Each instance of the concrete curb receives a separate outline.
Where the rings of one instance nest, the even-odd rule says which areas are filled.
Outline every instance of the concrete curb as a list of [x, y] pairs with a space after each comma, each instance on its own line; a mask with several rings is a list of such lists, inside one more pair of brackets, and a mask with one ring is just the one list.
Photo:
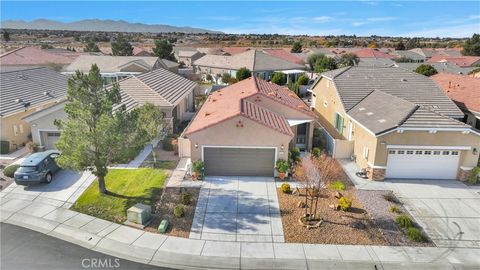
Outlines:
[[[160, 266], [187, 269], [320, 269], [330, 268], [375, 269], [405, 268], [410, 267], [418, 269], [473, 268], [480, 266], [480, 249], [453, 248], [369, 246], [326, 245], [312, 244], [223, 242], [189, 239], [155, 234], [128, 227], [74, 212], [60, 207], [50, 212], [42, 211], [42, 206], [51, 210], [51, 205], [38, 202], [33, 203], [11, 198], [7, 204], [2, 202], [0, 209], [0, 218], [3, 222], [31, 229], [99, 252], [142, 263]], [[39, 216], [34, 216], [30, 209], [35, 209]]]

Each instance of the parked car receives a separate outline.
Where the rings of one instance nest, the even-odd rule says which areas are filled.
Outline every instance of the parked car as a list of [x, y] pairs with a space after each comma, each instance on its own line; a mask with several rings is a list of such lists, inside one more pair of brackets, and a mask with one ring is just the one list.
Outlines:
[[26, 158], [20, 165], [20, 167], [15, 171], [14, 176], [15, 182], [19, 185], [26, 185], [45, 182], [47, 184], [51, 182], [55, 173], [60, 169], [55, 160], [61, 153], [53, 149], [48, 151], [35, 153]]

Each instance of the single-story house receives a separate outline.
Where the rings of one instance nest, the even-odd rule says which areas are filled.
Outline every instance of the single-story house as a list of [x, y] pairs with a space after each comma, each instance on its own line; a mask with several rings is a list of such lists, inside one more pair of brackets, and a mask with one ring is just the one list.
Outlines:
[[263, 52], [269, 55], [288, 61], [293, 63], [300, 64], [300, 65], [304, 64], [304, 60], [303, 59], [284, 49], [280, 48], [281, 49], [263, 49]]
[[429, 77], [432, 79], [441, 87], [446, 95], [455, 102], [465, 115], [462, 121], [475, 128], [480, 131], [480, 78], [476, 78], [465, 75], [443, 73], [439, 73]]
[[460, 67], [452, 63], [448, 62], [435, 62], [431, 63], [395, 63], [395, 66], [411, 71], [415, 71], [417, 67], [423, 64], [427, 64], [432, 66], [439, 72], [455, 74], [468, 74], [473, 70], [476, 68], [472, 67]]
[[24, 120], [26, 116], [54, 105], [65, 99], [67, 87], [67, 77], [50, 69], [44, 67], [24, 70], [0, 73], [0, 86], [1, 106], [0, 110], [1, 122], [1, 141], [9, 141], [9, 149], [14, 150], [26, 144], [33, 136], [30, 123]]
[[401, 57], [407, 58], [410, 59], [414, 62], [420, 63], [425, 61], [426, 59], [426, 57], [413, 51], [405, 50], [396, 50], [390, 53], [390, 54], [394, 55], [400, 58]]
[[386, 53], [381, 51], [378, 49], [367, 48], [363, 48], [363, 49], [356, 50], [352, 52], [360, 58], [378, 58], [393, 59], [397, 57], [397, 56], [389, 54]]
[[460, 67], [472, 67], [476, 66], [480, 64], [480, 56], [468, 56], [454, 57], [442, 55], [435, 55], [426, 61], [429, 63], [442, 63], [447, 62], [452, 63]]
[[65, 66], [70, 64], [83, 53], [76, 52], [60, 53], [58, 49], [54, 50], [42, 49], [34, 47], [20, 47], [22, 48], [15, 49], [0, 55], [0, 60], [2, 71], [12, 71], [29, 68], [42, 67], [48, 67], [54, 70], [59, 71]]
[[321, 124], [329, 134], [326, 139], [332, 138], [329, 151], [339, 158], [348, 158], [355, 161], [359, 169], [366, 169], [371, 180], [382, 180], [386, 178], [453, 179], [466, 180], [479, 158], [480, 144], [480, 132], [460, 121], [465, 115], [430, 78], [399, 68], [346, 67], [323, 73], [313, 87], [312, 107], [324, 120]]
[[63, 70], [62, 74], [73, 74], [78, 70], [87, 73], [93, 64], [96, 64], [100, 70], [102, 77], [106, 78], [106, 84], [107, 84], [113, 81], [128, 77], [128, 76], [141, 74], [159, 68], [163, 68], [171, 71], [177, 73], [178, 71], [179, 64], [168, 60], [147, 56], [108, 56], [86, 55], [82, 55], [65, 68]]
[[179, 139], [179, 150], [180, 156], [189, 157], [193, 160], [204, 160], [206, 175], [238, 175], [261, 176], [274, 176], [275, 170], [275, 162], [279, 159], [288, 159], [289, 149], [294, 146], [304, 150], [311, 147], [315, 115], [303, 101], [288, 89], [256, 77], [251, 77], [211, 93], [201, 108]]
[[179, 63], [182, 62], [184, 63], [186, 67], [192, 67], [192, 63], [203, 56], [205, 55], [195, 50], [194, 51], [190, 50], [180, 50], [177, 55], [177, 59]]
[[193, 62], [194, 71], [198, 74], [205, 76], [209, 74], [217, 83], [221, 83], [221, 77], [224, 73], [228, 73], [235, 78], [237, 70], [241, 68], [245, 67], [251, 71], [253, 76], [268, 80], [274, 72], [279, 71], [298, 70], [302, 71], [306, 68], [304, 65], [298, 64], [270, 55], [258, 50], [253, 49], [242, 53], [231, 56], [217, 55], [206, 55]]
[[195, 112], [194, 103], [194, 90], [198, 87], [197, 83], [189, 80], [177, 74], [162, 68], [159, 68], [143, 74], [135, 75], [119, 81], [119, 86], [121, 91], [122, 101], [120, 106], [125, 106], [127, 110], [131, 110], [146, 103], [150, 103], [161, 108], [165, 115], [167, 133], [176, 132], [177, 126], [181, 122], [191, 120]]
[[51, 106], [35, 112], [23, 118], [24, 121], [28, 122], [31, 126], [32, 141], [38, 145], [41, 149], [48, 150], [55, 149], [55, 144], [59, 139], [61, 134], [61, 130], [54, 124], [55, 120], [60, 120], [65, 121], [67, 118], [64, 108], [67, 101], [64, 100]]

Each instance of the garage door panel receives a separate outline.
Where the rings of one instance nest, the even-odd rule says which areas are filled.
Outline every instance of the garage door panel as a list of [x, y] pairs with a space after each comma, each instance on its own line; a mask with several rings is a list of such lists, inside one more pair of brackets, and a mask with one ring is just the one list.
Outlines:
[[274, 170], [275, 149], [253, 148], [222, 148], [206, 147], [203, 149], [204, 153], [205, 171], [206, 175], [229, 176], [237, 175], [242, 176], [273, 176]]
[[459, 159], [459, 151], [437, 150], [418, 150], [406, 149], [404, 150], [390, 150], [388, 156], [386, 174], [386, 178], [403, 178], [426, 179], [455, 179], [457, 174]]

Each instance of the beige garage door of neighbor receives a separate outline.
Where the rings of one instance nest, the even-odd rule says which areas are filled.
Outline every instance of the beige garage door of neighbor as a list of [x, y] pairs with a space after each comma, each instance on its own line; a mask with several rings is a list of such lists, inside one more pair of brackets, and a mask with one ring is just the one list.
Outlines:
[[212, 176], [274, 176], [275, 149], [257, 148], [227, 148], [205, 147], [203, 149], [203, 155], [205, 166], [205, 174]]
[[43, 144], [44, 145], [46, 150], [56, 149], [55, 148], [55, 144], [60, 138], [60, 132], [42, 132], [42, 136]]

